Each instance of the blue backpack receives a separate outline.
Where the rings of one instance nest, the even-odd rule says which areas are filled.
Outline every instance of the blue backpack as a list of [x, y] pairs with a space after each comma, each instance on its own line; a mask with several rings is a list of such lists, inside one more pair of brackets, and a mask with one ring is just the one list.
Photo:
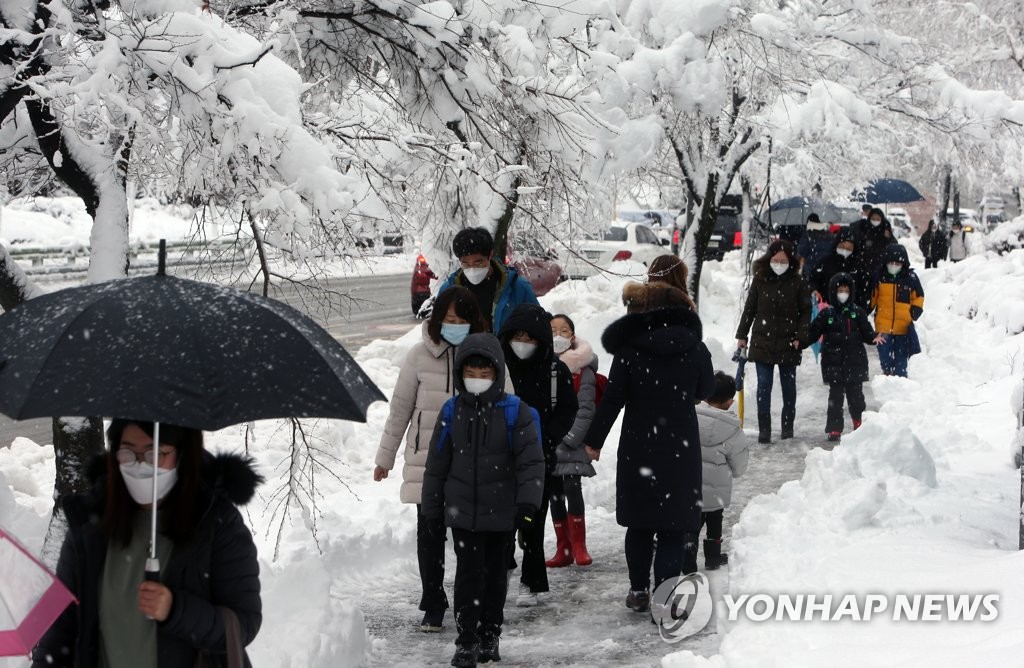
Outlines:
[[[505, 420], [509, 447], [512, 447], [514, 431], [518, 417], [521, 400], [517, 395], [507, 395], [493, 405], [503, 409]], [[449, 438], [451, 433], [451, 427], [455, 414], [455, 403], [458, 397], [450, 397], [441, 409], [442, 425], [442, 430], [437, 443], [438, 451], [442, 451], [445, 440]], [[540, 415], [534, 407], [528, 407], [538, 434], [538, 441], [542, 443], [541, 438]]]

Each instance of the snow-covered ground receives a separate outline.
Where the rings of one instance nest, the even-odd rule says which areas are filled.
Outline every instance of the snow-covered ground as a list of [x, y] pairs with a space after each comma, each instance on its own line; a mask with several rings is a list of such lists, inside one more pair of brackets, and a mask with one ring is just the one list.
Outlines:
[[[927, 299], [920, 330], [924, 353], [911, 359], [910, 379], [876, 378], [866, 387], [869, 411], [863, 427], [831, 452], [822, 448], [826, 389], [809, 351], [799, 371], [797, 438], [790, 443], [754, 447], [749, 475], [737, 480], [734, 504], [727, 513], [729, 569], [709, 574], [714, 596], [764, 593], [825, 594], [994, 592], [1001, 595], [998, 621], [986, 622], [728, 622], [720, 614], [703, 633], [672, 646], [662, 641], [647, 617], [629, 612], [622, 604], [628, 585], [622, 547], [623, 529], [614, 523], [614, 446], [603, 453], [598, 476], [584, 482], [593, 567], [550, 570], [552, 591], [544, 605], [527, 611], [508, 606], [502, 654], [507, 665], [609, 665], [734, 666], [1017, 665], [1024, 648], [1024, 585], [1018, 575], [1024, 558], [1017, 550], [1018, 474], [1012, 463], [1016, 411], [1021, 403], [1020, 379], [1024, 373], [1024, 250], [1006, 256], [982, 255], [922, 273]], [[265, 624], [249, 652], [258, 666], [447, 665], [454, 647], [451, 615], [441, 636], [419, 634], [414, 508], [398, 503], [399, 474], [377, 484], [372, 481], [373, 458], [388, 408], [382, 403], [371, 407], [367, 424], [320, 421], [312, 431], [334, 476], [312, 464], [305, 453], [291, 460], [289, 432], [276, 422], [258, 423], [250, 447], [270, 480], [247, 510], [261, 552]], [[52, 494], [52, 448], [21, 440], [0, 452], [0, 520], [35, 550], [41, 545]], [[736, 253], [704, 268], [701, 311], [716, 368], [729, 370], [744, 281]], [[541, 300], [550, 311], [569, 313], [600, 354], [601, 330], [624, 312], [619, 297], [624, 277], [563, 284]], [[387, 395], [394, 387], [403, 355], [419, 336], [418, 329], [394, 341], [375, 341], [356, 354], [361, 365]], [[303, 490], [282, 507], [282, 478], [290, 465], [305, 466], [316, 478], [316, 510]], [[212, 449], [243, 449], [242, 427], [208, 435]], [[747, 386], [747, 427], [753, 422], [755, 381], [751, 373]], [[449, 550], [449, 597], [455, 558]]]

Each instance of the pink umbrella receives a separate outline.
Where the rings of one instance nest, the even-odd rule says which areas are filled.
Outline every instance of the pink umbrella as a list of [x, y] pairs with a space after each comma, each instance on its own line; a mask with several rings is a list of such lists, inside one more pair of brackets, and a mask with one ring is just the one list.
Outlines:
[[0, 564], [4, 565], [0, 579], [0, 656], [23, 656], [29, 654], [41, 637], [67, 606], [71, 602], [76, 600], [69, 590], [37, 559], [6, 531], [0, 528]]

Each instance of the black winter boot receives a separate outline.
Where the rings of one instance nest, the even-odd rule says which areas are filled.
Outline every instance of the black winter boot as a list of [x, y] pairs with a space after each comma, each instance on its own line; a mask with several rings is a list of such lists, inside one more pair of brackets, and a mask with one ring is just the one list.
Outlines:
[[460, 668], [476, 668], [480, 649], [479, 644], [475, 644], [457, 646], [457, 649], [451, 661], [451, 665]]
[[721, 552], [722, 540], [704, 540], [703, 545], [705, 560], [705, 570], [717, 570], [720, 566], [728, 564], [728, 554]]
[[697, 572], [698, 568], [697, 564], [698, 542], [699, 535], [688, 533], [684, 535], [684, 550], [682, 570], [682, 575], [687, 575]]
[[771, 444], [771, 415], [768, 413], [758, 413], [758, 428], [759, 432], [758, 439], [758, 443], [765, 444]]
[[781, 439], [790, 439], [794, 437], [795, 407], [791, 408], [784, 408], [782, 412], [781, 425]]
[[480, 640], [480, 649], [478, 657], [478, 663], [498, 662], [501, 661], [499, 649], [500, 627], [490, 624], [485, 625], [481, 624], [478, 635]]

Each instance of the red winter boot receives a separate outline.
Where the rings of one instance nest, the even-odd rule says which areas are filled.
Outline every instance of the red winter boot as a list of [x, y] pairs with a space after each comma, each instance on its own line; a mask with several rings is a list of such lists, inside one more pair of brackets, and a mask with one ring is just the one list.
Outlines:
[[571, 544], [573, 558], [578, 566], [586, 566], [592, 564], [592, 559], [588, 552], [586, 545], [586, 535], [585, 518], [581, 515], [569, 515], [569, 533]]
[[551, 568], [564, 567], [573, 564], [573, 555], [570, 540], [570, 536], [566, 521], [553, 520], [557, 543], [555, 556], [545, 562], [546, 567]]
[[862, 424], [862, 420], [858, 419], [854, 419], [856, 420], [853, 420], [853, 430], [857, 430], [861, 425]]

